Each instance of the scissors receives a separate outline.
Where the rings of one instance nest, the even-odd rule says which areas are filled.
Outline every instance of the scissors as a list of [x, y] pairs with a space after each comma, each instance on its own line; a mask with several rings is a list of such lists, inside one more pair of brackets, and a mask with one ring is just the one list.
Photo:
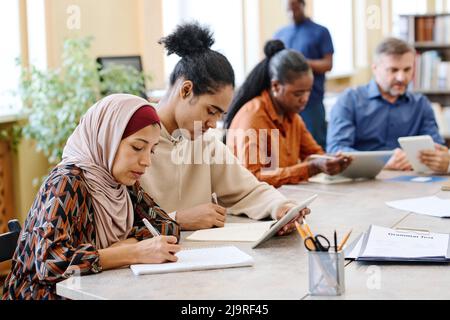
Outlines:
[[304, 241], [304, 244], [307, 250], [310, 251], [328, 252], [330, 248], [331, 247], [330, 242], [326, 237], [321, 235], [316, 235], [318, 236], [311, 236], [307, 237]]

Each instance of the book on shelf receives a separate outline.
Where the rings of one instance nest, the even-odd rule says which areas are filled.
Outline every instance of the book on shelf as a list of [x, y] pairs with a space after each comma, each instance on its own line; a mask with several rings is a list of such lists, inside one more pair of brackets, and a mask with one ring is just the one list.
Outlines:
[[417, 90], [440, 90], [445, 91], [450, 90], [450, 61], [443, 61], [438, 51], [433, 50], [416, 54], [416, 71], [414, 81], [414, 88]]
[[449, 44], [450, 46], [450, 15], [439, 15], [435, 16], [403, 16], [400, 18], [399, 27], [400, 37], [406, 41], [413, 43], [433, 43], [442, 45]]

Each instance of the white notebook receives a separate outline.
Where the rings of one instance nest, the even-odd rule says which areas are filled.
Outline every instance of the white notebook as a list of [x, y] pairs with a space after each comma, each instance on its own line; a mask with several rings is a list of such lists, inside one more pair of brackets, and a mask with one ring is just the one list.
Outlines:
[[305, 208], [319, 196], [314, 194], [312, 197], [304, 200], [296, 206], [291, 208], [280, 220], [256, 223], [240, 224], [229, 224], [228, 227], [222, 228], [217, 228], [199, 231], [196, 232], [187, 238], [187, 240], [202, 241], [206, 241], [253, 242], [252, 248], [255, 248], [269, 239], [274, 236], [277, 232], [291, 221], [298, 216], [299, 212]]
[[246, 267], [253, 266], [254, 262], [253, 258], [236, 247], [232, 246], [227, 246], [225, 247], [202, 248], [196, 249], [189, 249], [183, 250], [177, 253], [178, 261], [174, 263], [156, 264], [149, 264], [131, 265], [130, 267], [135, 275], [157, 274], [166, 273], [192, 271], [241, 267]]
[[224, 228], [219, 228], [200, 230], [193, 233], [185, 239], [191, 241], [209, 241], [216, 242], [214, 241], [225, 242], [254, 242], [261, 238], [271, 227], [277, 221], [270, 221], [266, 222], [246, 223], [227, 223]]

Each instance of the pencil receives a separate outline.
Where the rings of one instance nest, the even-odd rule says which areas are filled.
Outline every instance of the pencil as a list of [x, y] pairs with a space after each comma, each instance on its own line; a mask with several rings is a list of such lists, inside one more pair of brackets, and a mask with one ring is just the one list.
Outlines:
[[300, 225], [297, 221], [295, 221], [295, 225], [298, 232], [303, 240], [304, 240], [308, 237], [302, 229]]
[[305, 226], [307, 233], [308, 236], [313, 237], [314, 237], [314, 236], [308, 224], [307, 224], [305, 219], [303, 219], [303, 225]]
[[338, 251], [341, 251], [348, 240], [352, 232], [352, 230], [350, 230], [346, 235], [342, 241], [338, 248]]

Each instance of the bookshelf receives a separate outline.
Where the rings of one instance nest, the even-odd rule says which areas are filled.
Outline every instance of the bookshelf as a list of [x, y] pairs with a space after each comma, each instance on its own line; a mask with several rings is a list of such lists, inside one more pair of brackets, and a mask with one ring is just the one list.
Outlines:
[[450, 146], [450, 132], [448, 127], [450, 116], [450, 13], [445, 14], [436, 14], [400, 15], [400, 37], [413, 45], [417, 51], [416, 58], [416, 70], [413, 82], [413, 90], [428, 97], [431, 102], [439, 104], [442, 108], [435, 112], [438, 120], [446, 129], [441, 132], [446, 140], [448, 146]]
[[412, 44], [417, 51], [416, 60], [416, 73], [413, 82], [414, 91], [425, 95], [432, 101], [440, 104], [445, 107], [450, 107], [450, 13], [445, 14], [437, 14], [403, 15], [400, 16], [400, 37]]

